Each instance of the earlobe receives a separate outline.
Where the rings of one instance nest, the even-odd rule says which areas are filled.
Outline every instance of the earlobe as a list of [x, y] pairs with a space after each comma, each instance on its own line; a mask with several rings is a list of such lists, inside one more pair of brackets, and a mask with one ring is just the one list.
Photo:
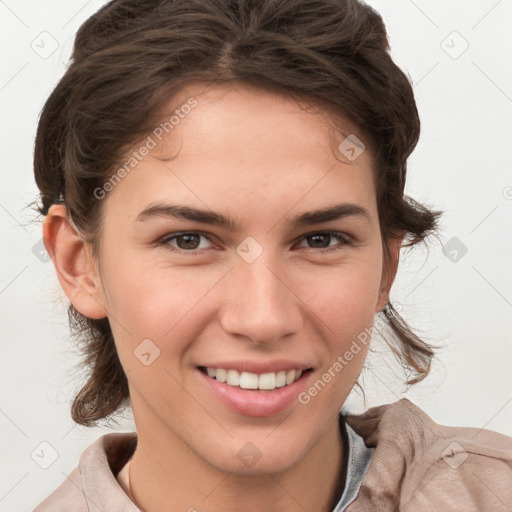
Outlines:
[[387, 241], [389, 254], [389, 259], [386, 266], [383, 270], [378, 301], [375, 310], [376, 313], [381, 311], [385, 306], [389, 299], [390, 291], [396, 275], [398, 267], [400, 251], [405, 234], [404, 232], [401, 236], [391, 239]]
[[95, 319], [105, 318], [107, 314], [104, 304], [100, 278], [93, 260], [89, 245], [81, 239], [79, 235], [67, 218], [65, 205], [57, 204], [51, 206], [43, 223], [43, 243], [54, 264], [61, 286], [75, 308], [85, 316]]

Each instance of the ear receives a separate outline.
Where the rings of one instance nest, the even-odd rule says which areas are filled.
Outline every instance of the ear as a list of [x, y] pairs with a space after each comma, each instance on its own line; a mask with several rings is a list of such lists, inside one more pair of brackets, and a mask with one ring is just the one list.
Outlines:
[[376, 313], [382, 310], [388, 301], [391, 288], [395, 278], [397, 271], [399, 260], [400, 251], [405, 234], [403, 231], [398, 237], [390, 239], [386, 242], [387, 244], [389, 255], [388, 262], [384, 261], [380, 288], [378, 300], [375, 310]]
[[73, 305], [81, 314], [93, 319], [99, 319], [107, 316], [102, 291], [100, 278], [96, 263], [93, 258], [90, 244], [82, 240], [78, 233], [68, 220], [65, 205], [56, 204], [51, 206], [43, 223], [43, 243], [54, 264], [60, 284], [62, 288]]

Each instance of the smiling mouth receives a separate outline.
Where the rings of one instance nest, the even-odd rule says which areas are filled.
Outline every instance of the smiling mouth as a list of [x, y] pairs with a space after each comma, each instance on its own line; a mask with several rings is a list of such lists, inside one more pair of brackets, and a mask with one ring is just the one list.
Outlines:
[[267, 391], [272, 391], [278, 388], [285, 387], [297, 381], [303, 374], [308, 373], [313, 369], [310, 368], [305, 370], [295, 369], [285, 370], [261, 374], [257, 374], [249, 372], [242, 372], [232, 369], [228, 369], [204, 367], [199, 367], [199, 370], [213, 379], [226, 384], [235, 388], [250, 390]]

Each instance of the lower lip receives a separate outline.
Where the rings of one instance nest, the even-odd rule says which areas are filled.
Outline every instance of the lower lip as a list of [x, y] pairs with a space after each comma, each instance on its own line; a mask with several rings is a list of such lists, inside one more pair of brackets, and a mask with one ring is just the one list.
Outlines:
[[271, 391], [248, 390], [237, 387], [234, 387], [211, 378], [198, 369], [197, 370], [207, 387], [218, 400], [233, 411], [239, 414], [256, 417], [267, 417], [280, 413], [289, 407], [297, 398], [300, 393], [305, 387], [311, 371], [304, 372], [301, 377], [289, 385], [284, 386]]

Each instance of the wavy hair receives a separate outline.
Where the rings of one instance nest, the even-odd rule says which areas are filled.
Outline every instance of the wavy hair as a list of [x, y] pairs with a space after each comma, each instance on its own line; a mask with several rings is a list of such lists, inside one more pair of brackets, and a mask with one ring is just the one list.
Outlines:
[[[91, 245], [97, 257], [101, 236], [102, 201], [95, 199], [94, 190], [101, 187], [120, 163], [126, 150], [151, 130], [165, 101], [190, 83], [244, 82], [318, 104], [334, 118], [340, 113], [357, 127], [369, 142], [374, 160], [379, 218], [383, 242], [405, 231], [404, 246], [414, 246], [437, 229], [438, 213], [404, 195], [407, 160], [419, 138], [420, 122], [410, 81], [390, 57], [385, 25], [377, 11], [357, 0], [112, 0], [84, 22], [78, 30], [69, 67], [47, 100], [41, 113], [35, 141], [34, 166], [35, 179], [40, 191], [38, 210], [44, 216], [53, 203], [65, 203], [68, 217]], [[68, 311], [71, 330], [83, 351], [87, 374], [86, 382], [73, 400], [72, 417], [78, 424], [91, 425], [117, 411], [129, 397], [127, 379], [118, 357], [108, 319], [91, 319], [80, 314], [71, 304]], [[392, 334], [388, 342], [410, 377], [407, 383], [412, 384], [424, 378], [430, 370], [433, 348], [418, 337], [389, 301], [382, 312]], [[383, 243], [384, 259], [387, 255], [387, 244]]]

